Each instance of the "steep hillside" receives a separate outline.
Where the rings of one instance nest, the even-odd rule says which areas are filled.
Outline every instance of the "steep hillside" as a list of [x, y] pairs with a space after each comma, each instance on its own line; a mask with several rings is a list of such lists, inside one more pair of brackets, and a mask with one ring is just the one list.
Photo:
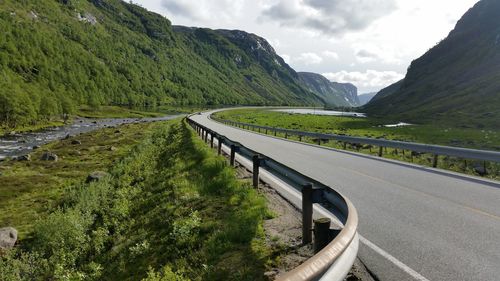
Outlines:
[[22, 1], [6, 0], [0, 2], [0, 73], [5, 79], [0, 80], [0, 125], [14, 126], [49, 119], [55, 115], [74, 112], [78, 106], [120, 105], [135, 108], [153, 108], [160, 105], [194, 105], [237, 104], [280, 105], [319, 104], [323, 102], [301, 87], [293, 76], [294, 72], [280, 59], [269, 61], [258, 61], [255, 53], [244, 47], [253, 44], [254, 37], [230, 40], [219, 32], [205, 29], [197, 29], [190, 33], [174, 32], [169, 21], [163, 17], [135, 5], [118, 0], [47, 0], [43, 1], [29, 0]]
[[418, 121], [443, 120], [456, 123], [461, 122], [467, 126], [472, 125], [479, 126], [500, 127], [500, 62], [500, 0], [482, 0], [467, 12], [458, 22], [454, 30], [450, 32], [447, 38], [442, 41], [417, 60], [413, 61], [404, 80], [377, 95], [365, 108], [370, 115], [394, 115], [410, 121]]
[[374, 93], [367, 93], [358, 95], [358, 98], [360, 102], [360, 106], [364, 105], [371, 101], [377, 94], [377, 92], [372, 92]]
[[347, 83], [343, 83], [331, 82], [325, 77], [319, 74], [307, 72], [298, 72], [299, 76], [302, 83], [305, 87], [324, 100], [327, 105], [340, 106], [355, 107], [361, 105], [357, 95], [357, 89], [354, 85]]

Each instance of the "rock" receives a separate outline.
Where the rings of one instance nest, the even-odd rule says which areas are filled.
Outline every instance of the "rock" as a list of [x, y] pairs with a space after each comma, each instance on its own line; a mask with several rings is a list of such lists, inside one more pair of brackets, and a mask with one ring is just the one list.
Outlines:
[[31, 155], [29, 154], [25, 154], [27, 155], [24, 155], [17, 157], [17, 161], [31, 161]]
[[42, 155], [41, 160], [46, 161], [58, 161], [58, 157], [59, 158], [56, 154], [50, 152], [46, 152]]
[[487, 175], [488, 173], [487, 169], [480, 163], [474, 163], [473, 170], [474, 168], [474, 173], [475, 171], [478, 175], [483, 176]]
[[277, 270], [273, 270], [271, 271], [265, 272], [264, 275], [267, 279], [268, 280], [274, 280], [275, 278], [279, 273]]
[[120, 130], [116, 130], [114, 133], [117, 134], [122, 132]]
[[11, 136], [15, 136], [17, 134], [16, 131], [12, 131], [8, 134]]
[[71, 138], [71, 136], [72, 135], [68, 134], [64, 137], [64, 140], [67, 140]]
[[36, 145], [31, 148], [34, 150], [41, 148], [39, 147], [41, 146]]
[[31, 11], [28, 13], [28, 17], [33, 20], [37, 20], [38, 18], [38, 14], [35, 12], [33, 11]]
[[109, 173], [101, 171], [95, 171], [91, 173], [87, 176], [86, 183], [95, 182], [97, 182], [103, 179], [104, 178], [109, 176]]
[[72, 140], [71, 144], [74, 145], [81, 145], [81, 141], [77, 140]]
[[107, 149], [110, 151], [115, 151], [118, 149], [116, 147], [112, 146]]
[[11, 227], [3, 227], [5, 228], [0, 228], [0, 250], [8, 250], [13, 248], [17, 240], [17, 236], [18, 234], [17, 230]]

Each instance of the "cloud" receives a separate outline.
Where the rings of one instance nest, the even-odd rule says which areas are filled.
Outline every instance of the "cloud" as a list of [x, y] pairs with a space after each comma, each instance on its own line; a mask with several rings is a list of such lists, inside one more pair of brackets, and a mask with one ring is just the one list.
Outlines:
[[322, 61], [323, 63], [323, 58], [317, 54], [316, 53], [308, 52], [307, 53], [303, 53], [298, 56], [299, 57], [291, 58], [290, 60], [291, 62], [295, 62], [300, 63], [305, 65], [320, 64]]
[[380, 89], [390, 85], [404, 78], [404, 75], [401, 74], [394, 71], [384, 71], [368, 70], [364, 72], [356, 72], [358, 71], [351, 72], [345, 71], [326, 73], [321, 74], [330, 80], [341, 83], [351, 83], [362, 89]]
[[323, 54], [322, 55], [327, 58], [334, 59], [332, 60], [337, 60], [339, 59], [339, 55], [335, 52], [329, 51], [325, 51], [321, 53]]
[[278, 22], [281, 26], [290, 27], [298, 27], [330, 35], [341, 35], [349, 31], [356, 31], [365, 29], [374, 21], [389, 14], [397, 8], [395, 0], [279, 0], [276, 4], [266, 7], [262, 13], [261, 20], [268, 20]]
[[282, 54], [280, 55], [287, 64], [290, 64], [291, 62], [291, 56], [287, 54]]
[[191, 20], [198, 21], [207, 22], [215, 20], [224, 20], [229, 21], [235, 18], [235, 16], [241, 12], [244, 2], [243, 0], [199, 0], [195, 1], [189, 0], [161, 0], [161, 6], [168, 11], [171, 15], [180, 16]]
[[375, 61], [379, 59], [379, 56], [376, 54], [364, 49], [361, 49], [355, 53], [356, 58], [359, 62], [364, 63]]

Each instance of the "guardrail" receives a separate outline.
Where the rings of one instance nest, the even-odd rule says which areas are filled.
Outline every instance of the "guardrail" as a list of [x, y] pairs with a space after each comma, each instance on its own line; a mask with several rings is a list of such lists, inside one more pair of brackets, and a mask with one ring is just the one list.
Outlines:
[[[289, 185], [302, 192], [302, 216], [303, 224], [302, 229], [303, 233], [302, 237], [304, 245], [312, 242], [313, 204], [319, 203], [334, 215], [344, 225], [341, 230], [330, 229], [330, 221], [323, 219], [314, 221], [314, 245], [315, 255], [293, 270], [284, 274], [277, 279], [281, 281], [288, 280], [301, 281], [331, 278], [332, 267], [339, 266], [348, 266], [347, 270], [344, 269], [336, 272], [348, 272], [354, 259], [347, 263], [340, 263], [343, 255], [354, 254], [347, 249], [355, 248], [354, 256], [356, 255], [358, 242], [357, 234], [358, 218], [356, 209], [350, 201], [332, 188], [301, 173], [271, 158], [254, 151], [215, 132], [194, 121], [188, 116], [187, 121], [202, 138], [207, 143], [214, 149], [215, 144], [214, 140], [217, 139], [217, 150], [220, 155], [222, 153], [222, 144], [230, 148], [230, 164], [234, 166], [236, 153], [253, 162], [253, 185], [257, 188], [259, 181], [259, 169], [263, 169], [284, 181]], [[346, 276], [339, 276], [335, 275], [335, 279], [328, 280], [341, 280]]]
[[383, 156], [383, 148], [386, 147], [412, 151], [420, 153], [427, 153], [434, 154], [433, 167], [437, 167], [438, 157], [439, 155], [443, 155], [467, 159], [496, 162], [500, 162], [500, 152], [464, 148], [424, 144], [399, 141], [348, 136], [333, 134], [316, 133], [264, 126], [238, 122], [218, 118], [211, 116], [211, 119], [227, 125], [261, 131], [270, 132], [285, 134], [285, 137], [292, 136], [298, 136], [301, 142], [303, 137], [309, 137], [315, 139], [320, 146], [322, 140], [334, 140], [344, 142], [344, 150], [346, 143], [349, 143], [379, 146], [379, 157]]

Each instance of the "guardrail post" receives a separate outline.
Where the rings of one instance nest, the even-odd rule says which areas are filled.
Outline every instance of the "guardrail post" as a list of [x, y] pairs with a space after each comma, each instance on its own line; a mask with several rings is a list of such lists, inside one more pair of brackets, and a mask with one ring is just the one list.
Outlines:
[[231, 144], [230, 160], [230, 165], [234, 167], [235, 165], [235, 155], [237, 148], [237, 146], [233, 144], [232, 146]]
[[302, 191], [302, 242], [304, 245], [312, 242], [312, 228], [313, 206], [313, 197], [312, 199], [313, 191], [313, 183], [308, 183], [303, 186]]
[[278, 131], [274, 130], [274, 136], [277, 136], [277, 132]]
[[288, 133], [286, 131], [285, 135], [285, 139], [288, 139]]
[[318, 138], [317, 141], [317, 143], [320, 147], [321, 143], [321, 138]]
[[219, 136], [218, 141], [218, 155], [221, 155], [222, 151], [223, 137]]
[[302, 140], [303, 136], [301, 135], [299, 135], [299, 141], [302, 142]]
[[347, 148], [347, 143], [345, 142], [343, 142], [343, 150], [346, 150]]
[[260, 155], [257, 154], [252, 156], [254, 157], [252, 158], [253, 162], [253, 186], [254, 188], [258, 188], [259, 180], [259, 171], [261, 158]]
[[382, 157], [383, 153], [383, 151], [384, 147], [380, 146], [379, 149], [379, 151], [378, 156], [381, 157]]
[[206, 144], [208, 141], [208, 132], [209, 134], [208, 130], [209, 129], [205, 130], [205, 134], [203, 135], [205, 135], [204, 140]]
[[433, 161], [433, 167], [436, 168], [438, 163], [438, 155], [436, 154], [434, 154]]
[[322, 250], [326, 246], [332, 241], [339, 232], [339, 230], [334, 229], [330, 229], [331, 219], [327, 218], [321, 218], [314, 221], [314, 239], [313, 248], [315, 254]]
[[265, 132], [266, 136], [268, 133], [268, 129], [266, 127]]
[[210, 147], [213, 148], [214, 146], [214, 132], [211, 132], [211, 136]]

